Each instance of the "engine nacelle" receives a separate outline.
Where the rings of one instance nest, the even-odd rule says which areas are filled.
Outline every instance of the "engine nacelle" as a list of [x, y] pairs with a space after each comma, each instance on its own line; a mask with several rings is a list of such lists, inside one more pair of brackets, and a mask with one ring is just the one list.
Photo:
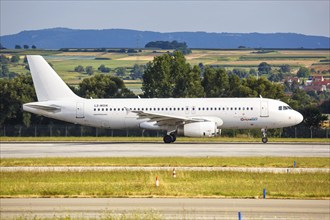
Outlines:
[[189, 137], [212, 137], [217, 135], [218, 131], [216, 122], [212, 122], [207, 121], [209, 122], [195, 122], [187, 124], [182, 125], [178, 127], [177, 132], [178, 135], [181, 135]]

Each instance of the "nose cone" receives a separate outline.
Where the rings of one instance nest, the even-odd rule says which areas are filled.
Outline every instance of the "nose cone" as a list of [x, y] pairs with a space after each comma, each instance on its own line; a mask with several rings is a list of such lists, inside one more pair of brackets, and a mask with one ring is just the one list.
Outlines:
[[302, 114], [298, 112], [296, 112], [295, 115], [296, 124], [300, 124], [303, 120], [304, 119]]

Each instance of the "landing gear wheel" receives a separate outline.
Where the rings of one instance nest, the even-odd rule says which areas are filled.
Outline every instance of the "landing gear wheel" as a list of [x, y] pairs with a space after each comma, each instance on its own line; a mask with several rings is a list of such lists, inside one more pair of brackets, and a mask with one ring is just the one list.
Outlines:
[[173, 137], [170, 135], [165, 135], [163, 139], [164, 143], [172, 143], [173, 141]]
[[268, 141], [267, 134], [267, 130], [265, 129], [261, 129], [263, 137], [262, 136], [262, 141], [263, 143], [267, 143]]

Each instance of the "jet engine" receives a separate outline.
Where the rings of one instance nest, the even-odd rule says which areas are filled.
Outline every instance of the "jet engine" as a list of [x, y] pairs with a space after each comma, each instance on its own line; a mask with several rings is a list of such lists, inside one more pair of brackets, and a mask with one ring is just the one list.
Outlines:
[[177, 134], [189, 137], [211, 137], [216, 136], [219, 130], [217, 127], [217, 123], [216, 122], [208, 121], [206, 122], [195, 122], [182, 125], [180, 125], [177, 129]]

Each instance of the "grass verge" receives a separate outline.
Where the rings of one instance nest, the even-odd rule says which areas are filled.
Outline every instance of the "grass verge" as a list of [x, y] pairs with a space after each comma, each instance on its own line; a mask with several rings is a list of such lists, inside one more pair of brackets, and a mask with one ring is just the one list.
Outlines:
[[294, 166], [294, 161], [296, 161], [296, 167], [301, 168], [330, 168], [330, 157], [326, 158], [322, 157], [318, 158], [301, 157], [297, 158], [293, 157], [135, 157], [131, 158], [127, 157], [113, 157], [111, 158], [2, 158], [0, 161], [0, 167], [25, 166], [114, 166], [153, 167], [151, 166], [160, 167], [267, 167], [286, 168]]
[[[222, 172], [214, 171], [210, 172], [192, 171], [184, 171], [177, 174], [177, 178], [173, 178], [171, 172], [161, 171], [115, 171], [111, 172], [5, 172], [1, 173], [1, 179], [0, 198], [11, 197], [90, 197], [181, 197], [250, 198], [261, 197], [264, 188], [267, 188], [267, 198], [287, 198], [310, 199], [330, 199], [330, 179], [328, 173], [306, 173], [296, 174], [288, 173], [284, 174], [262, 173], [226, 172]], [[155, 188], [155, 177], [158, 176], [160, 181], [160, 186]]]

